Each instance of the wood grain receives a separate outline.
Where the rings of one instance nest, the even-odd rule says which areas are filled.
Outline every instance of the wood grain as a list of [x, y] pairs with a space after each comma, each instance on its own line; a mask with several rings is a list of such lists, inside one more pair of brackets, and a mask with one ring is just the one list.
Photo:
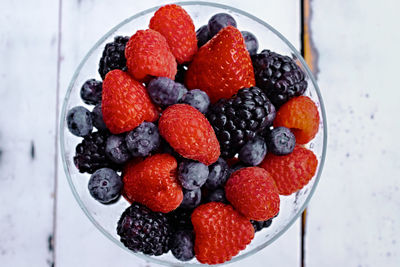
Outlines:
[[0, 11], [0, 76], [1, 80], [0, 87], [0, 204], [0, 266], [51, 266], [53, 262], [53, 254], [51, 244], [53, 233], [54, 176], [56, 171], [53, 160], [56, 156], [55, 142], [56, 108], [56, 83], [58, 2], [45, 0], [31, 1], [23, 1], [1, 0]]

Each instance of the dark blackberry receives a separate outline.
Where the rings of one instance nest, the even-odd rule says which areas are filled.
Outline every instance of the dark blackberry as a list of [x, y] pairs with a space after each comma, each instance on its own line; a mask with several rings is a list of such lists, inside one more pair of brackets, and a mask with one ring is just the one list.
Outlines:
[[125, 210], [118, 221], [117, 232], [121, 241], [126, 247], [135, 252], [141, 252], [148, 255], [160, 255], [168, 252], [169, 248], [169, 242], [171, 235], [171, 228], [170, 223], [166, 215], [160, 212], [154, 212], [139, 203], [133, 203], [130, 207]]
[[99, 67], [98, 71], [103, 80], [108, 72], [115, 69], [120, 69], [125, 71], [126, 69], [125, 47], [129, 39], [128, 35], [124, 37], [122, 36], [116, 36], [113, 42], [107, 43], [103, 51], [103, 53], [99, 63]]
[[255, 232], [261, 231], [264, 228], [268, 228], [272, 223], [272, 217], [271, 219], [264, 221], [258, 221], [250, 220], [250, 221], [252, 224], [255, 230]]
[[193, 211], [194, 210], [178, 208], [173, 211], [167, 214], [170, 221], [170, 223], [173, 227], [174, 231], [182, 230], [186, 229], [188, 230], [193, 229], [193, 226], [191, 222], [191, 215]]
[[266, 127], [271, 126], [276, 114], [275, 108], [262, 90], [256, 87], [250, 88], [244, 88], [238, 91], [238, 93], [229, 99], [221, 99], [216, 104], [211, 106], [207, 116], [214, 129], [220, 144], [221, 150], [221, 157], [226, 158], [230, 158], [234, 156], [247, 141], [251, 140], [258, 134], [264, 131]]
[[305, 81], [305, 74], [295, 62], [293, 59], [288, 56], [281, 55], [268, 50], [264, 50], [260, 53], [252, 56], [252, 63], [253, 63], [256, 85], [264, 91], [272, 103], [278, 108], [283, 104], [293, 97], [302, 95], [305, 91], [307, 87], [307, 81]]
[[109, 134], [107, 133], [94, 132], [84, 137], [83, 141], [77, 145], [75, 155], [73, 159], [74, 163], [78, 170], [82, 173], [86, 172], [91, 174], [98, 169], [103, 168], [110, 168], [116, 170], [118, 169], [118, 165], [107, 159], [105, 151], [106, 143]]

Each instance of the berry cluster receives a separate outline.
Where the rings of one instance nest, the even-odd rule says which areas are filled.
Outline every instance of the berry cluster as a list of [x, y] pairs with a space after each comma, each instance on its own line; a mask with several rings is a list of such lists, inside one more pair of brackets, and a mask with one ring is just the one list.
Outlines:
[[305, 75], [292, 58], [266, 50], [257, 54], [259, 43], [251, 32], [238, 30], [236, 21], [231, 15], [223, 13], [216, 14], [196, 31], [192, 19], [182, 7], [172, 4], [159, 8], [149, 22], [149, 29], [138, 31], [130, 37], [118, 36], [105, 46], [99, 65], [99, 71], [102, 81], [90, 79], [83, 84], [80, 93], [83, 103], [94, 106], [91, 112], [84, 106], [73, 107], [67, 114], [67, 125], [71, 133], [84, 139], [76, 147], [74, 162], [79, 171], [91, 174], [88, 184], [89, 195], [102, 204], [114, 203], [122, 195], [131, 205], [122, 214], [117, 224], [117, 233], [125, 246], [134, 251], [150, 255], [160, 255], [170, 251], [178, 260], [187, 261], [196, 258], [200, 263], [217, 264], [230, 260], [250, 243], [255, 233], [270, 226], [280, 209], [280, 195], [289, 195], [303, 188], [315, 174], [318, 162], [313, 152], [301, 146], [314, 138], [319, 128], [318, 108], [310, 98], [302, 95], [307, 87]]

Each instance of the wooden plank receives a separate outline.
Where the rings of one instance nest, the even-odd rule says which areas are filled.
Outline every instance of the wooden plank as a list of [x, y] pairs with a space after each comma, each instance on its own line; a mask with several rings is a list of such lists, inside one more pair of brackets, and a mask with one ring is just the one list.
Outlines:
[[306, 236], [306, 267], [333, 266], [400, 266], [400, 196], [399, 192], [400, 154], [400, 144], [396, 141], [400, 133], [400, 125], [396, 117], [400, 93], [394, 80], [397, 74], [400, 55], [396, 52], [400, 38], [400, 34], [389, 25], [399, 25], [398, 13], [399, 3], [393, 0], [381, 1], [311, 1], [312, 17], [309, 26], [312, 38], [318, 51], [319, 83], [327, 109], [329, 139], [328, 151], [325, 166], [319, 186], [314, 197], [309, 206]]
[[[56, 251], [56, 266], [108, 266], [112, 265], [147, 266], [155, 266], [125, 252], [104, 237], [91, 223], [79, 208], [71, 193], [61, 165], [59, 165], [58, 207], [57, 220]], [[131, 5], [127, 6], [126, 1], [118, 0], [97, 2], [81, 0], [82, 1], [63, 1], [62, 12], [62, 45], [61, 88], [60, 100], [61, 102], [73, 72], [84, 55], [103, 34], [125, 18], [155, 5], [165, 4], [165, 1], [150, 0], [146, 1], [138, 1]], [[269, 0], [262, 4], [258, 1], [253, 0], [244, 2], [239, 0], [235, 0], [228, 3], [233, 6], [249, 12], [268, 22], [284, 34], [299, 50], [300, 48], [299, 2], [293, 0], [275, 1]], [[287, 233], [286, 233], [272, 245], [248, 259], [232, 265], [233, 266], [242, 266], [246, 264], [263, 267], [267, 263], [283, 266], [298, 266], [300, 254], [300, 225], [297, 221]], [[222, 3], [225, 1], [214, 1]]]
[[1, 79], [0, 92], [0, 233], [0, 266], [50, 266], [53, 262], [53, 255], [51, 243], [53, 232], [53, 213], [55, 162], [56, 85], [58, 1], [39, 0], [35, 1], [22, 1], [2, 0], [0, 11], [0, 75]]

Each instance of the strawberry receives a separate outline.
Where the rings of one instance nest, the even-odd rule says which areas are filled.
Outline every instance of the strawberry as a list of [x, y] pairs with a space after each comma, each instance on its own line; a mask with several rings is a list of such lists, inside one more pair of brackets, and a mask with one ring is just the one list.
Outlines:
[[167, 77], [174, 80], [177, 70], [177, 64], [175, 58], [172, 53], [165, 38], [159, 32], [149, 29], [147, 30], [138, 30], [129, 40], [125, 49], [125, 55], [127, 62], [128, 72], [136, 79], [141, 82], [150, 80], [151, 76]]
[[174, 157], [168, 154], [156, 154], [141, 161], [133, 160], [127, 163], [123, 172], [123, 180], [124, 184], [123, 193], [129, 202], [138, 202], [146, 206], [156, 212], [162, 212], [167, 213], [177, 208], [183, 200], [183, 194], [182, 189], [177, 180], [177, 162]]
[[254, 237], [254, 229], [251, 222], [241, 215], [230, 206], [219, 202], [211, 202], [197, 207], [192, 214], [191, 218], [195, 234], [195, 255], [198, 261], [205, 264], [215, 264], [222, 263], [229, 260], [246, 247]]
[[229, 98], [233, 95], [240, 89], [244, 87], [251, 87], [255, 85], [255, 79], [251, 59], [245, 45], [244, 40], [239, 30], [232, 26], [228, 26], [222, 30], [207, 43], [199, 49], [188, 69], [185, 79], [185, 84], [188, 89], [200, 89], [206, 92], [209, 96], [212, 103], [214, 103], [221, 98]]
[[289, 195], [301, 189], [311, 180], [315, 173], [318, 165], [318, 160], [313, 152], [301, 146], [296, 145], [292, 153], [284, 156], [279, 156], [268, 153], [266, 157], [259, 166], [265, 169], [273, 178], [281, 195]]
[[275, 127], [283, 126], [289, 128], [294, 134], [296, 139], [296, 143], [301, 144], [305, 144], [312, 140], [318, 132], [320, 119], [318, 109], [316, 105], [309, 97], [305, 96], [300, 96], [291, 99], [282, 106], [278, 111], [275, 119], [273, 123]]
[[187, 158], [199, 161], [207, 165], [214, 163], [220, 157], [220, 147], [213, 128], [203, 114], [193, 107], [186, 104], [176, 104], [169, 107], [163, 112], [159, 122], [159, 131], [161, 135], [170, 145], [174, 150], [184, 157]]
[[159, 114], [156, 108], [152, 103], [148, 95], [145, 87], [140, 83], [131, 78], [128, 74], [120, 70], [115, 70], [108, 72], [103, 82], [102, 101], [102, 109], [103, 119], [107, 127], [113, 134], [117, 134], [132, 130], [145, 121], [151, 122], [157, 120]]
[[157, 31], [165, 37], [170, 48], [178, 63], [180, 64], [191, 61], [194, 55], [197, 51], [197, 43], [195, 27], [191, 18], [187, 12], [181, 7], [174, 4], [166, 5], [158, 9], [150, 21], [149, 28]]
[[227, 199], [233, 206], [237, 210], [247, 218], [251, 220], [262, 221], [268, 220], [278, 214], [280, 201], [279, 197], [278, 190], [272, 177], [268, 172], [261, 168], [257, 167], [250, 167], [246, 168], [243, 168], [233, 173], [225, 186], [225, 190]]

